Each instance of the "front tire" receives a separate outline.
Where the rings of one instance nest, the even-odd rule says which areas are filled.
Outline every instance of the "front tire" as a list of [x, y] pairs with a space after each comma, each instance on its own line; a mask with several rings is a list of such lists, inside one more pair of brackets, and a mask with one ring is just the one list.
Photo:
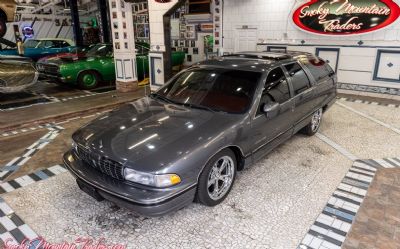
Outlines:
[[81, 89], [85, 89], [86, 90], [92, 89], [98, 86], [100, 79], [100, 77], [98, 73], [94, 71], [83, 71], [85, 72], [81, 72], [78, 77], [78, 84]]
[[211, 158], [203, 170], [200, 176], [197, 191], [197, 201], [207, 206], [215, 206], [221, 203], [228, 195], [234, 183], [236, 177], [237, 167], [237, 162], [236, 157], [232, 150], [228, 149], [224, 149]]
[[303, 129], [305, 134], [309, 136], [312, 136], [318, 132], [322, 119], [323, 114], [323, 110], [321, 107], [320, 109], [313, 113], [310, 123]]
[[6, 19], [4, 17], [0, 17], [0, 38], [1, 38], [6, 34], [7, 28], [6, 23]]

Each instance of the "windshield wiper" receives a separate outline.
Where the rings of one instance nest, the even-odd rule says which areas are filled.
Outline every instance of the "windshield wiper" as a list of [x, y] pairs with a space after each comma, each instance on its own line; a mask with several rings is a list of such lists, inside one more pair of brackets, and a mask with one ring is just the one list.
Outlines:
[[189, 103], [185, 103], [181, 105], [187, 106], [191, 108], [206, 110], [213, 112], [217, 112], [219, 110], [216, 110], [210, 107], [202, 105], [195, 104]]
[[155, 98], [163, 100], [165, 102], [172, 104], [179, 104], [175, 102], [157, 93], [153, 93], [151, 94], [150, 95], [150, 96]]

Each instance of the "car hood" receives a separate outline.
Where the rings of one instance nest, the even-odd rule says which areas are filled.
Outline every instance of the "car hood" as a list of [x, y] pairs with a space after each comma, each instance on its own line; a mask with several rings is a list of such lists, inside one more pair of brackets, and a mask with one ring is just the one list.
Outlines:
[[93, 153], [104, 156], [138, 170], [149, 172], [157, 172], [207, 143], [211, 143], [215, 137], [221, 136], [231, 126], [237, 121], [240, 115], [235, 115], [188, 108], [157, 101], [149, 97], [145, 97], [120, 108], [96, 119], [73, 134], [74, 141], [85, 147]]
[[86, 60], [87, 58], [84, 54], [66, 53], [64, 54], [57, 54], [52, 56], [48, 56], [40, 59], [38, 62], [38, 63], [45, 64], [50, 64], [48, 63], [60, 65], [61, 64], [71, 62], [83, 60]]

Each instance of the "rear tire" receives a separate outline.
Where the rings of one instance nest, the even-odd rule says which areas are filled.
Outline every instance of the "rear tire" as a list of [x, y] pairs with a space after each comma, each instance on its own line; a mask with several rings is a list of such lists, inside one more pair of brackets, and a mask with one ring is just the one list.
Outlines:
[[6, 23], [6, 19], [4, 17], [0, 17], [0, 38], [1, 38], [6, 34], [7, 28]]
[[306, 135], [311, 136], [312, 136], [318, 132], [322, 119], [323, 113], [323, 109], [321, 108], [314, 112], [311, 119], [311, 120], [309, 124], [303, 128], [303, 131]]
[[209, 206], [215, 206], [221, 203], [228, 195], [234, 183], [236, 177], [237, 167], [237, 162], [236, 157], [232, 150], [228, 149], [224, 149], [211, 158], [203, 170], [200, 176], [197, 189], [197, 201], [204, 205]]
[[92, 89], [98, 86], [100, 79], [100, 75], [95, 71], [83, 71], [85, 72], [81, 72], [78, 77], [78, 84], [81, 89], [87, 90]]

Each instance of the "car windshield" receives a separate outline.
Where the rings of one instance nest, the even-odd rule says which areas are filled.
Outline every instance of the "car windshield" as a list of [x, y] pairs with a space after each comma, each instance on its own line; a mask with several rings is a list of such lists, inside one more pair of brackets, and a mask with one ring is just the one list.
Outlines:
[[38, 45], [40, 41], [38, 40], [27, 40], [26, 42], [25, 40], [24, 47], [27, 48], [34, 48]]
[[155, 96], [157, 96], [168, 102], [188, 106], [194, 108], [208, 109], [208, 110], [239, 114], [248, 111], [253, 98], [254, 93], [260, 78], [261, 74], [257, 72], [223, 69], [193, 69], [185, 72], [176, 77], [174, 80], [158, 91]]
[[99, 44], [98, 44], [89, 49], [86, 54], [87, 57], [101, 57], [108, 56], [112, 55], [112, 49], [111, 45]]

